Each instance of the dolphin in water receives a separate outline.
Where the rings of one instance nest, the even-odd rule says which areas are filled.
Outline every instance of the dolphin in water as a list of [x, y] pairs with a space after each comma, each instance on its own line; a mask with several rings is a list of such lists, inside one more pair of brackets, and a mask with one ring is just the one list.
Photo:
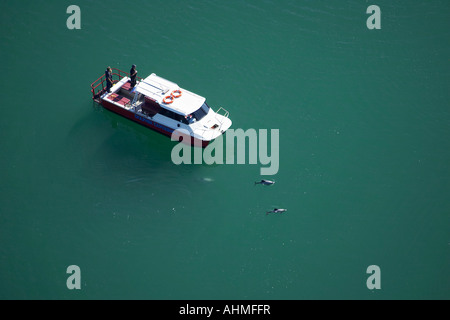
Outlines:
[[269, 211], [266, 212], [266, 216], [267, 215], [270, 213], [283, 213], [287, 211], [287, 209], [282, 209], [274, 208], [273, 210]]
[[257, 184], [267, 185], [271, 185], [275, 184], [275, 181], [267, 180], [263, 179], [263, 180], [255, 182], [255, 186]]

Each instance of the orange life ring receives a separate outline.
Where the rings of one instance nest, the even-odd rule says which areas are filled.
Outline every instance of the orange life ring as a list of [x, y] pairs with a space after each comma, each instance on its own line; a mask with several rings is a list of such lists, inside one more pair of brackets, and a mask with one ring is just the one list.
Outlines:
[[174, 97], [171, 95], [169, 95], [163, 98], [163, 103], [165, 104], [169, 104], [173, 102], [174, 101]]
[[172, 91], [172, 94], [171, 95], [175, 98], [179, 98], [182, 94], [181, 90], [179, 89], [175, 89], [177, 90]]

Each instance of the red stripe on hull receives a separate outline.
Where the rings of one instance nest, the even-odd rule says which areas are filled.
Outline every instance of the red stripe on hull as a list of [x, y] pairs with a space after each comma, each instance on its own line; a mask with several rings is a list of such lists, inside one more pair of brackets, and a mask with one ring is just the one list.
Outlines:
[[[156, 122], [142, 117], [136, 114], [121, 107], [119, 107], [114, 104], [102, 99], [102, 106], [107, 109], [126, 118], [144, 126], [162, 134], [168, 137], [171, 137], [174, 129], [168, 127], [160, 124]], [[197, 139], [191, 136], [190, 143], [186, 143], [189, 145], [200, 146], [204, 148], [208, 145], [210, 141], [206, 141]], [[186, 139], [183, 139], [184, 143]]]

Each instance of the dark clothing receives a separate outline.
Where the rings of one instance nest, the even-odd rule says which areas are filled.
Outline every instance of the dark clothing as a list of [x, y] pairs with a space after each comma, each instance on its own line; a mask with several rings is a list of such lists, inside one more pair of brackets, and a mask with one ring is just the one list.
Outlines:
[[131, 86], [132, 87], [134, 87], [136, 84], [136, 78], [137, 72], [135, 68], [131, 68], [130, 72]]
[[107, 88], [107, 92], [110, 92], [110, 90], [112, 86], [113, 82], [112, 84], [112, 76], [111, 72], [108, 71], [110, 70], [106, 70], [105, 72], [106, 84]]

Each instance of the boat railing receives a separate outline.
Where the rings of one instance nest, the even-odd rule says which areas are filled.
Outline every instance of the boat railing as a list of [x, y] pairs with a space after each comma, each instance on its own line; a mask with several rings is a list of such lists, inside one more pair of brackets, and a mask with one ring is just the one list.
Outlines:
[[[222, 107], [221, 107], [216, 111], [216, 115], [222, 115], [224, 117], [228, 118], [229, 114], [229, 112], [225, 109]], [[222, 112], [223, 114], [220, 113]]]
[[[216, 112], [215, 119], [216, 117], [216, 119], [220, 124], [219, 128], [218, 130], [220, 131], [223, 124], [223, 121], [219, 120], [217, 117], [217, 115], [220, 115], [226, 118], [228, 118], [229, 114], [229, 112], [225, 109], [222, 107], [220, 107]], [[220, 113], [222, 112], [223, 114]]]
[[[106, 91], [106, 78], [104, 73], [103, 75], [96, 80], [91, 85], [92, 98], [95, 102], [100, 103], [100, 98]], [[112, 76], [113, 84], [117, 83], [118, 82], [125, 77], [130, 77], [130, 74], [126, 72], [116, 68], [111, 68], [112, 70]], [[141, 81], [142, 79], [143, 78], [136, 76], [137, 80]]]

